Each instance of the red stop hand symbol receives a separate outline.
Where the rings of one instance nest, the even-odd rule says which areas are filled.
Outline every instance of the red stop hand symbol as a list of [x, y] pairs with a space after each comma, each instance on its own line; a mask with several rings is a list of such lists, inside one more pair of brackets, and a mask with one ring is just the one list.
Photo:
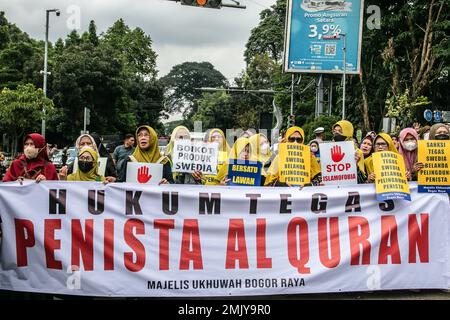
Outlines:
[[341, 147], [337, 145], [336, 145], [332, 147], [331, 152], [331, 157], [334, 162], [339, 162], [344, 158], [345, 154], [346, 153], [342, 153]]
[[148, 167], [144, 166], [139, 168], [138, 169], [137, 179], [139, 183], [146, 183], [151, 179], [152, 175], [148, 173], [150, 172], [149, 171]]

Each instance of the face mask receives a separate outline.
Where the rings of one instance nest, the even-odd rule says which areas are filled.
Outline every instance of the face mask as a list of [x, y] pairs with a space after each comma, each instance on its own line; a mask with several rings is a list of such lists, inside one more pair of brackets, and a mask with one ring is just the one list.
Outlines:
[[435, 140], [450, 140], [450, 136], [447, 134], [438, 134], [440, 135], [435, 135]]
[[339, 142], [347, 140], [346, 139], [346, 137], [338, 133], [337, 133], [333, 135], [333, 139], [335, 142]]
[[24, 153], [27, 159], [33, 159], [37, 157], [39, 153], [39, 149], [33, 146], [29, 146], [24, 149]]
[[83, 161], [78, 161], [78, 166], [80, 170], [84, 173], [86, 173], [90, 171], [93, 167], [93, 162]]
[[409, 151], [412, 151], [416, 149], [417, 147], [417, 143], [413, 141], [409, 141], [404, 143], [404, 148]]
[[268, 153], [270, 149], [269, 145], [265, 143], [266, 144], [262, 144], [260, 147], [260, 153], [262, 154], [266, 154]]
[[311, 152], [315, 153], [319, 150], [318, 149], [317, 147], [310, 147]]

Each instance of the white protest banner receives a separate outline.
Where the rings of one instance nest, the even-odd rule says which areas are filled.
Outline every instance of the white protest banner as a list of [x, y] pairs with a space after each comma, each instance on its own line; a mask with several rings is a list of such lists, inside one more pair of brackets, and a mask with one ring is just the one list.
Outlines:
[[[98, 160], [98, 174], [102, 176], [105, 176], [107, 160], [109, 158], [104, 157], [100, 157]], [[76, 172], [78, 169], [78, 161], [79, 160], [75, 159], [73, 168], [73, 172]]]
[[127, 162], [126, 182], [156, 185], [162, 180], [163, 172], [163, 165], [161, 164], [150, 163], [132, 162]]
[[[0, 216], [2, 221], [3, 239], [0, 254], [0, 289], [61, 294], [100, 296], [140, 296], [145, 297], [168, 296], [224, 296], [263, 295], [408, 289], [449, 289], [450, 266], [449, 261], [450, 234], [449, 199], [446, 194], [417, 193], [417, 184], [411, 183], [410, 188], [415, 194], [411, 202], [398, 200], [376, 201], [374, 185], [337, 186], [290, 188], [238, 187], [167, 185], [156, 186], [124, 183], [64, 182], [43, 181], [38, 184], [31, 182], [21, 186], [15, 182], [0, 184]], [[74, 270], [77, 270], [78, 286], [73, 285]]]
[[336, 185], [357, 184], [357, 165], [355, 159], [355, 152], [354, 143], [350, 141], [345, 141], [343, 142], [328, 142], [320, 143], [319, 147], [320, 149], [320, 157], [322, 176], [322, 180], [325, 185]]
[[174, 146], [172, 162], [173, 162], [172, 169], [173, 172], [182, 172], [191, 173], [198, 170], [204, 174], [217, 174], [218, 152], [218, 143], [193, 142], [185, 140], [178, 140], [180, 141], [175, 141]]

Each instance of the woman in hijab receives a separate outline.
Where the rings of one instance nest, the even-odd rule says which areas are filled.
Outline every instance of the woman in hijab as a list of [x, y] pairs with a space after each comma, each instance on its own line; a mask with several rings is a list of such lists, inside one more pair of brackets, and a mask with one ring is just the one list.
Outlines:
[[434, 125], [430, 128], [429, 139], [430, 140], [450, 140], [450, 131], [448, 126], [442, 123], [439, 123]]
[[[170, 140], [168, 144], [164, 153], [172, 162], [173, 158], [173, 153], [174, 145], [175, 141], [179, 141], [183, 140], [190, 141], [190, 133], [188, 129], [184, 126], [177, 126], [172, 132]], [[197, 171], [191, 174], [185, 173], [173, 172], [173, 179], [175, 184], [201, 184], [202, 180], [201, 179], [201, 173]]]
[[[228, 157], [228, 153], [230, 152], [230, 148], [226, 140], [225, 135], [222, 130], [217, 128], [213, 128], [208, 132], [206, 141], [212, 143], [210, 142], [215, 142], [219, 144], [218, 152], [219, 150], [218, 160], [217, 173], [224, 166], [227, 161]], [[217, 179], [217, 175], [203, 175], [204, 184], [208, 185], [212, 185], [216, 184]]]
[[403, 157], [408, 178], [409, 176], [411, 181], [417, 181], [417, 172], [423, 168], [425, 164], [417, 162], [418, 158], [418, 144], [419, 136], [416, 130], [412, 128], [405, 128], [400, 132], [399, 137], [399, 144], [398, 151]]
[[137, 128], [136, 133], [136, 137], [137, 145], [133, 154], [129, 157], [130, 161], [134, 162], [151, 163], [156, 163], [163, 164], [163, 169], [162, 180], [158, 183], [161, 184], [174, 183], [171, 166], [170, 160], [168, 157], [161, 155], [159, 150], [157, 133], [155, 131], [151, 126], [144, 125]]
[[107, 179], [103, 176], [99, 175], [98, 170], [98, 154], [93, 148], [89, 147], [84, 147], [80, 150], [77, 162], [78, 160], [78, 170], [74, 173], [67, 176], [67, 181], [95, 181], [107, 183], [112, 181]]
[[267, 175], [267, 171], [276, 155], [272, 153], [270, 146], [269, 140], [267, 138], [264, 134], [259, 133], [259, 134], [254, 135], [249, 138], [250, 146], [251, 146], [252, 158], [262, 163], [262, 185], [264, 185], [264, 182]]
[[50, 161], [47, 152], [47, 145], [43, 136], [36, 133], [25, 135], [24, 142], [24, 152], [18, 159], [14, 160], [3, 178], [3, 182], [30, 179], [34, 180], [37, 182], [44, 180], [59, 180], [58, 177], [55, 166]]
[[[264, 184], [266, 186], [290, 186], [290, 185], [279, 182], [278, 154], [273, 161], [267, 172], [268, 173]], [[284, 141], [280, 143], [286, 143], [286, 142], [303, 144], [305, 135], [303, 129], [297, 126], [293, 126], [288, 129], [285, 134]], [[321, 169], [316, 157], [311, 153], [311, 166], [310, 170], [311, 182], [312, 185], [319, 185], [321, 182]]]
[[[78, 157], [82, 148], [88, 147], [92, 148], [97, 154], [98, 157], [100, 154], [98, 147], [99, 146], [96, 141], [94, 137], [95, 133], [91, 135], [87, 134], [83, 134], [78, 137], [75, 143], [75, 147], [77, 151]], [[72, 174], [74, 167], [74, 163], [69, 164], [71, 165], [66, 165], [61, 168], [59, 172], [59, 176], [61, 180], [66, 180], [68, 175]], [[116, 174], [115, 167], [113, 171], [112, 169], [108, 170], [108, 162], [111, 168], [109, 161], [112, 161], [112, 159], [109, 155], [107, 162], [107, 166], [105, 172], [106, 180], [109, 182], [116, 182]], [[100, 145], [104, 147], [99, 140]], [[112, 163], [113, 167], [114, 165], [113, 161]]]
[[311, 140], [308, 145], [309, 145], [311, 151], [317, 159], [318, 163], [320, 163], [320, 156], [319, 141], [317, 140]]
[[[354, 128], [352, 123], [346, 120], [342, 120], [335, 123], [332, 128], [333, 137], [333, 141], [337, 142], [344, 141], [352, 141], [353, 143], [353, 138]], [[357, 179], [358, 183], [365, 183], [367, 178], [365, 169], [363, 152], [362, 152], [355, 143], [355, 160], [357, 164]]]
[[[399, 153], [395, 146], [391, 138], [388, 134], [383, 133], [379, 133], [374, 140], [373, 149], [373, 153], [378, 152], [386, 151], [390, 151], [395, 153]], [[375, 177], [372, 154], [371, 156], [364, 160], [367, 176], [368, 174], [368, 181], [369, 183], [373, 183], [375, 181]]]
[[362, 152], [365, 160], [366, 159], [372, 154], [373, 146], [373, 139], [371, 135], [367, 135], [367, 136], [363, 138], [359, 146], [359, 148]]
[[219, 171], [212, 184], [215, 185], [225, 185], [231, 180], [228, 177], [228, 169], [230, 163], [234, 163], [238, 160], [244, 161], [247, 160], [257, 160], [252, 157], [252, 148], [250, 142], [248, 138], [243, 137], [237, 139], [232, 148], [229, 154], [227, 161], [221, 167]]

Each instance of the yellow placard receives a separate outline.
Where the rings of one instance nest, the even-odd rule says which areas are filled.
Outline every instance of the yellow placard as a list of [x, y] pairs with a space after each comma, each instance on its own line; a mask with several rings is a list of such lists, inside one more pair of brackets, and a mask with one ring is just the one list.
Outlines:
[[423, 163], [424, 167], [418, 173], [418, 185], [446, 186], [450, 185], [450, 141], [426, 140], [418, 140], [418, 162]]
[[[375, 176], [376, 192], [378, 194], [385, 194], [389, 193], [394, 194], [400, 194], [409, 195], [410, 193], [408, 183], [406, 176], [406, 171], [404, 161], [402, 155], [391, 151], [385, 151], [381, 152], [372, 153]], [[401, 198], [399, 197], [391, 197], [394, 198]]]
[[293, 185], [302, 185], [310, 183], [311, 178], [310, 174], [311, 158], [310, 147], [305, 145], [294, 143], [281, 143], [279, 147], [279, 172], [280, 182], [282, 182]]

